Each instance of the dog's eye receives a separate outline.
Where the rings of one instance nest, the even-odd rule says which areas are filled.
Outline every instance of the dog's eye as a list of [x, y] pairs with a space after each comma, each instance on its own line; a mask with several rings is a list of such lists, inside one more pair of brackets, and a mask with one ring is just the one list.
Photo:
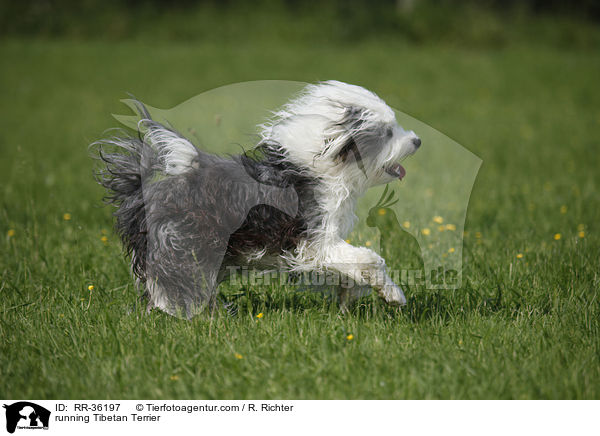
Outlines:
[[387, 138], [391, 138], [393, 135], [393, 127], [392, 129], [391, 127], [386, 130], [386, 136]]

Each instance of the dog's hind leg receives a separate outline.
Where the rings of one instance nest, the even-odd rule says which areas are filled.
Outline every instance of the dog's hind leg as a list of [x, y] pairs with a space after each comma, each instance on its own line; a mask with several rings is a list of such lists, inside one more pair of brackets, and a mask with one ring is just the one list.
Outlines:
[[340, 307], [341, 311], [345, 313], [349, 311], [350, 307], [359, 299], [370, 294], [372, 290], [370, 286], [361, 286], [357, 285], [349, 287], [341, 283], [337, 288], [337, 293], [339, 300]]

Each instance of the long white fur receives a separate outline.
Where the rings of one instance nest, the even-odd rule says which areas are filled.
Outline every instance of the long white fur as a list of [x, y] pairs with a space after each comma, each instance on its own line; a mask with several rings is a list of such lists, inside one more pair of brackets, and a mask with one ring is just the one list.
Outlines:
[[140, 123], [146, 130], [144, 137], [144, 142], [155, 148], [158, 153], [158, 159], [162, 161], [167, 175], [179, 175], [184, 173], [192, 167], [193, 160], [197, 157], [197, 150], [193, 144], [170, 130], [164, 128], [156, 127], [157, 126], [146, 122], [149, 120], [141, 120]]
[[[375, 251], [362, 247], [355, 247], [345, 242], [345, 238], [356, 222], [355, 208], [357, 199], [371, 186], [395, 180], [382, 170], [386, 165], [399, 160], [415, 151], [412, 141], [417, 136], [412, 132], [406, 132], [397, 124], [393, 110], [375, 94], [361, 87], [336, 81], [329, 81], [321, 84], [307, 86], [301, 95], [276, 112], [271, 120], [260, 127], [263, 140], [271, 140], [282, 144], [293, 162], [310, 170], [320, 182], [317, 189], [318, 203], [321, 209], [321, 225], [312, 230], [311, 237], [299, 244], [293, 253], [287, 253], [283, 256], [290, 269], [295, 271], [328, 270], [337, 271], [351, 278], [360, 286], [369, 285], [374, 287], [387, 302], [404, 305], [406, 300], [402, 291], [385, 272], [385, 261]], [[387, 123], [393, 127], [393, 137], [388, 148], [382, 152], [367, 170], [368, 178], [364, 176], [358, 166], [336, 162], [333, 158], [349, 135], [355, 135], [358, 131], [346, 131], [338, 124], [350, 106], [365, 109], [361, 112], [362, 128], [368, 128], [371, 123]]]

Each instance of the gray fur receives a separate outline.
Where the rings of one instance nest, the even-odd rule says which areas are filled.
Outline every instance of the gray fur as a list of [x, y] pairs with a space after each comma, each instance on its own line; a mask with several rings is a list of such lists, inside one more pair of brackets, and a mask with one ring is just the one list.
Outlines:
[[[146, 286], [150, 299], [150, 306], [156, 306], [169, 313], [190, 318], [201, 310], [214, 305], [219, 281], [226, 277], [226, 266], [240, 264], [243, 253], [267, 246], [276, 253], [292, 247], [305, 228], [306, 219], [298, 209], [299, 202], [306, 207], [311, 200], [310, 187], [301, 170], [288, 164], [277, 144], [262, 144], [253, 152], [231, 158], [223, 158], [197, 150], [197, 155], [190, 169], [181, 175], [166, 176], [161, 151], [144, 141], [140, 132], [138, 136], [122, 135], [95, 142], [98, 157], [104, 162], [104, 168], [98, 175], [99, 182], [108, 190], [107, 201], [116, 206], [116, 228], [131, 259], [133, 272]], [[168, 129], [151, 120], [144, 120], [140, 127]]]

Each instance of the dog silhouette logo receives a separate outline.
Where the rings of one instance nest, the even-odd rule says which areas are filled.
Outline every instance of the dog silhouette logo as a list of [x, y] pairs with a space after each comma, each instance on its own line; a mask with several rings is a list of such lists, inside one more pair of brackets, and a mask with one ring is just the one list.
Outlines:
[[6, 428], [9, 433], [14, 433], [17, 428], [22, 429], [48, 429], [50, 416], [51, 412], [45, 408], [34, 403], [22, 401], [23, 402], [17, 402], [10, 405], [2, 405], [6, 410]]

